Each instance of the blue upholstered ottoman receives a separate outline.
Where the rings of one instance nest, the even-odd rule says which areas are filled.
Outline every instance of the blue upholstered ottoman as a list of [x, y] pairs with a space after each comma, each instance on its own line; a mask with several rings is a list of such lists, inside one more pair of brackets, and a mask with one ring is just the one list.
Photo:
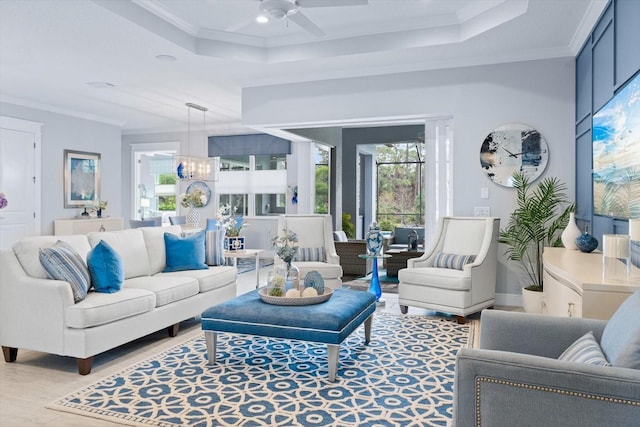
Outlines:
[[283, 306], [264, 303], [260, 298], [257, 289], [210, 308], [203, 312], [201, 318], [202, 328], [205, 335], [209, 364], [215, 364], [217, 332], [224, 332], [300, 340], [327, 344], [329, 380], [333, 382], [336, 376], [340, 344], [359, 326], [364, 322], [365, 326], [365, 340], [368, 345], [370, 340], [372, 316], [376, 308], [375, 296], [369, 292], [335, 289], [332, 297], [324, 303], [304, 306]]

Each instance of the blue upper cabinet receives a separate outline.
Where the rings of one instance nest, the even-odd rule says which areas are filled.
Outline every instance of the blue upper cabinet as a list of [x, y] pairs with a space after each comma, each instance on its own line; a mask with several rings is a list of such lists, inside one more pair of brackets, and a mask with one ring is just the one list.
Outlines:
[[616, 89], [622, 85], [632, 77], [640, 68], [640, 1], [636, 0], [617, 0], [614, 5], [615, 27], [615, 85]]
[[[592, 83], [592, 54], [591, 44], [589, 41], [581, 50], [576, 59], [576, 134], [579, 135], [591, 127], [590, 118], [591, 113]], [[586, 130], [584, 127], [585, 123], [587, 126]]]
[[613, 97], [614, 91], [614, 36], [613, 13], [613, 6], [611, 3], [603, 14], [600, 20], [592, 32], [592, 66], [593, 74], [592, 113], [596, 112]]

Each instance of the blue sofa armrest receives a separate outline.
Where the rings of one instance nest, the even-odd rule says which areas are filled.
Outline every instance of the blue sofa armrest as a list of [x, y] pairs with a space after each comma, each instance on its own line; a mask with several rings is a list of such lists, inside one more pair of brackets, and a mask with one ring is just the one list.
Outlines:
[[558, 357], [576, 340], [589, 331], [593, 331], [595, 337], [599, 342], [606, 323], [605, 320], [559, 317], [526, 313], [495, 310], [484, 310], [481, 315], [480, 348], [490, 350], [498, 350], [554, 358]]
[[457, 354], [454, 385], [453, 426], [474, 426], [478, 425], [497, 426], [535, 425], [572, 426], [598, 425], [625, 426], [637, 425], [640, 415], [640, 371], [626, 368], [606, 367], [563, 361], [537, 356], [501, 351], [464, 348]]

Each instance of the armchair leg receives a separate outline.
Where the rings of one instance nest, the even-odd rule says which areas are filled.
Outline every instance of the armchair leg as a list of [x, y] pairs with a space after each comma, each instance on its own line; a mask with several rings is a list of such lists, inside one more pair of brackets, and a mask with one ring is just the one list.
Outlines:
[[10, 363], [15, 362], [17, 358], [18, 348], [9, 347], [5, 346], [2, 346], [2, 349], [4, 357], [5, 362]]
[[456, 316], [457, 323], [460, 324], [465, 324], [466, 322], [466, 317], [464, 316]]
[[400, 310], [402, 314], [407, 314], [408, 310], [408, 306], [404, 305], [400, 305]]

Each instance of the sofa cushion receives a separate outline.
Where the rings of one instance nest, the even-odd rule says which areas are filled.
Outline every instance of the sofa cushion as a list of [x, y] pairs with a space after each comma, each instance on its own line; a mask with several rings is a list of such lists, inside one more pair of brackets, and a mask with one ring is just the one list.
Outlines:
[[85, 262], [75, 250], [66, 242], [58, 241], [53, 248], [41, 248], [39, 251], [40, 262], [52, 279], [65, 281], [70, 284], [74, 299], [76, 303], [84, 299], [86, 296], [91, 283], [89, 272]]
[[150, 275], [150, 263], [143, 235], [141, 229], [128, 229], [119, 231], [107, 232], [92, 232], [87, 235], [90, 244], [94, 248], [102, 239], [106, 242], [121, 256], [123, 261], [125, 278]]
[[312, 261], [325, 262], [326, 260], [325, 251], [324, 247], [320, 247], [304, 248], [300, 247], [294, 259], [294, 263], [296, 261], [302, 262], [303, 261]]
[[592, 331], [590, 331], [577, 340], [566, 350], [562, 354], [557, 360], [597, 365], [602, 366], [612, 366], [606, 359], [599, 345], [594, 336]]
[[168, 276], [160, 273], [153, 276], [142, 276], [125, 280], [123, 289], [143, 289], [155, 294], [155, 300], [156, 308], [199, 294], [199, 285], [197, 280], [186, 275], [178, 276]]
[[624, 301], [608, 322], [603, 331], [601, 342], [602, 349], [607, 359], [614, 366], [635, 369], [640, 369], [640, 291], [636, 291]]
[[156, 297], [154, 293], [143, 289], [124, 289], [114, 294], [107, 294], [90, 291], [84, 300], [76, 304], [67, 307], [65, 311], [66, 326], [72, 328], [82, 329], [106, 324], [153, 310], [156, 304]]
[[443, 268], [423, 267], [418, 268], [400, 269], [398, 273], [399, 281], [406, 284], [415, 285], [421, 285], [452, 290], [465, 291], [471, 289], [471, 279], [469, 274], [461, 270]]
[[164, 233], [170, 233], [177, 236], [180, 236], [182, 232], [182, 228], [178, 225], [167, 227], [143, 227], [138, 229], [142, 232], [150, 264], [150, 274], [152, 275], [163, 271], [166, 266], [166, 250], [164, 240]]
[[86, 259], [86, 255], [91, 249], [86, 235], [70, 235], [68, 236], [32, 236], [23, 238], [17, 242], [12, 247], [13, 251], [26, 274], [31, 277], [43, 279], [47, 279], [48, 275], [41, 263], [39, 257], [39, 248], [51, 248], [59, 241], [63, 241], [71, 245], [82, 259]]
[[201, 293], [222, 287], [234, 282], [237, 277], [237, 268], [230, 266], [215, 266], [205, 270], [188, 270], [175, 272], [159, 273], [153, 276], [173, 276], [188, 277], [198, 280], [199, 292]]
[[472, 263], [475, 259], [476, 255], [462, 255], [452, 254], [441, 252], [437, 252], [434, 262], [434, 268], [447, 268], [452, 269], [463, 270], [464, 265]]
[[202, 231], [186, 237], [182, 238], [169, 233], [164, 234], [166, 253], [166, 263], [165, 272], [188, 270], [209, 269], [205, 262], [205, 246], [204, 231]]
[[123, 285], [124, 279], [123, 261], [119, 254], [105, 241], [100, 241], [88, 255], [87, 260], [89, 270], [91, 277], [91, 283], [96, 292], [107, 293], [114, 293], [119, 291]]

